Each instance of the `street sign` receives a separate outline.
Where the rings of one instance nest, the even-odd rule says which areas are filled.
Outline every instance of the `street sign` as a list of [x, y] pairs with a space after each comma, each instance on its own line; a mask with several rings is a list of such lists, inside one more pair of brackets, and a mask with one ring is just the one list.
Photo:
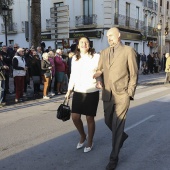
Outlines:
[[51, 38], [54, 39], [68, 39], [69, 37], [69, 9], [68, 5], [64, 6], [63, 6], [51, 8], [51, 19], [52, 17], [51, 24]]

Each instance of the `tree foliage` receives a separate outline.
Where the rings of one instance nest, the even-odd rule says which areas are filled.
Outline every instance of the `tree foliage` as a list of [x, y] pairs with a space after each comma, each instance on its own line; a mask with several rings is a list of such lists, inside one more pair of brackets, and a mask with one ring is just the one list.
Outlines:
[[7, 6], [7, 7], [11, 6], [14, 2], [13, 0], [0, 0], [0, 15], [2, 12], [2, 8], [3, 6]]

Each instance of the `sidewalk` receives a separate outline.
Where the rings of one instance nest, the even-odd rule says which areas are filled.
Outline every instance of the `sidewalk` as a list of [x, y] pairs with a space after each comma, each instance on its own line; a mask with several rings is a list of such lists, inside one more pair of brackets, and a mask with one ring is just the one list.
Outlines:
[[[21, 103], [32, 101], [38, 100], [38, 101], [42, 99], [43, 100], [44, 100], [43, 97], [43, 93], [41, 92], [39, 92], [40, 95], [35, 98], [34, 95], [33, 82], [31, 78], [30, 81], [30, 89], [28, 86], [27, 89], [26, 96], [23, 96], [23, 100], [25, 101], [21, 102], [18, 102]], [[7, 94], [6, 99], [6, 106], [17, 104], [19, 104], [17, 103], [15, 103], [15, 93], [11, 94]], [[9, 81], [10, 87], [9, 91], [12, 92], [14, 92], [14, 84], [13, 80], [14, 82], [13, 78], [10, 78], [10, 83]], [[43, 85], [42, 86], [41, 84], [40, 89], [43, 90]], [[60, 95], [56, 95], [54, 97], [58, 96]], [[60, 96], [62, 96], [61, 94]]]
[[155, 85], [164, 84], [165, 80], [166, 73], [163, 71], [158, 72], [160, 73], [156, 73], [144, 75], [141, 73], [139, 73], [138, 81], [138, 85]]
[[[140, 73], [139, 72], [138, 85], [153, 85], [164, 84], [165, 76], [165, 72], [163, 71], [159, 73], [143, 75], [144, 74]], [[34, 99], [33, 92], [33, 83], [31, 78], [30, 83], [31, 90], [30, 88], [27, 88], [27, 92], [25, 98], [24, 96], [24, 101], [30, 101], [34, 100], [35, 101], [36, 99], [40, 100], [40, 99], [44, 100], [42, 99], [43, 95], [41, 91], [40, 95], [41, 94], [39, 97], [35, 98]], [[7, 107], [9, 105], [14, 105], [15, 103], [15, 94], [7, 94], [6, 98], [7, 104], [6, 102]], [[10, 78], [10, 91], [12, 92], [14, 91], [14, 87], [13, 78]], [[43, 89], [43, 85], [41, 85], [41, 90]], [[61, 94], [60, 96], [62, 96]]]

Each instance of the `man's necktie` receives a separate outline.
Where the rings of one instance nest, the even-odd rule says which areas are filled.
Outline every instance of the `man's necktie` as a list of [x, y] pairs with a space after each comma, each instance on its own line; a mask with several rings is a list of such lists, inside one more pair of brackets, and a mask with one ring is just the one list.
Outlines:
[[109, 60], [109, 64], [111, 64], [114, 57], [114, 47], [110, 47], [110, 51]]

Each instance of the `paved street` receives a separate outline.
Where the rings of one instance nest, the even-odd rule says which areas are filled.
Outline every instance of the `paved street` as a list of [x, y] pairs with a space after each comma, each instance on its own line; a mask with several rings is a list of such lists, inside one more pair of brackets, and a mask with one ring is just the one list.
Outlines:
[[[96, 131], [94, 139], [94, 147], [92, 151], [84, 154], [82, 149], [78, 150], [75, 147], [79, 140], [78, 134], [71, 120], [64, 122], [56, 119], [56, 109], [63, 100], [64, 96], [56, 96], [49, 100], [37, 99], [39, 100], [28, 100], [23, 103], [6, 105], [8, 106], [0, 109], [0, 169], [5, 170], [95, 170], [105, 170], [105, 167], [108, 162], [111, 149], [111, 134], [110, 132], [104, 123], [102, 102], [100, 99], [96, 121]], [[169, 162], [170, 146], [170, 122], [169, 106], [170, 98], [170, 86], [163, 84], [165, 76], [165, 72], [152, 75], [140, 75], [135, 100], [131, 102], [131, 106], [127, 115], [127, 120], [125, 129], [129, 136], [120, 153], [119, 162], [117, 170], [169, 170], [170, 168]], [[86, 121], [84, 115], [83, 120], [86, 127]]]

